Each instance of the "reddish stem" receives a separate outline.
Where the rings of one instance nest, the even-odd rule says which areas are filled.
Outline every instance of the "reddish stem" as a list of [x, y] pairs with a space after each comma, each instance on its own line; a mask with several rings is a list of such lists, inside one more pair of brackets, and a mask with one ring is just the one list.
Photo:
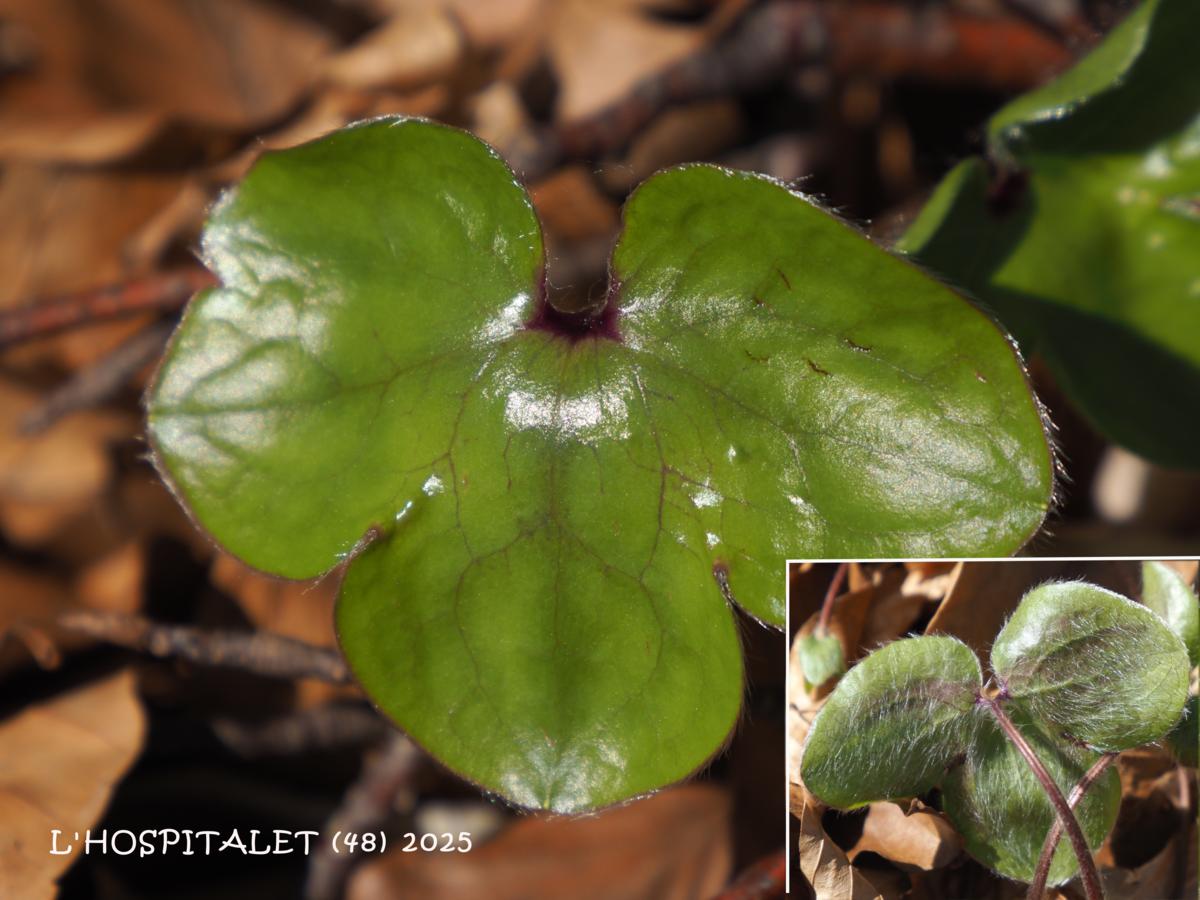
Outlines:
[[[1047, 835], [1027, 896], [1027, 900], [1042, 900], [1054, 854], [1062, 835], [1062, 823], [1056, 817]], [[1075, 785], [1067, 799], [1068, 805], [1073, 809], [1079, 804], [1087, 791], [1099, 778], [1118, 755], [1114, 752], [1103, 754]]]
[[1009, 740], [1023, 757], [1039, 782], [1055, 810], [1060, 821], [1067, 834], [1078, 861], [1087, 900], [1103, 900], [1099, 877], [1088, 844], [1067, 800], [1032, 748], [1002, 708], [998, 700], [981, 695], [978, 702], [989, 710]]
[[823, 601], [818, 622], [814, 632], [818, 635], [825, 635], [828, 631], [828, 626], [832, 611], [833, 604], [844, 581], [848, 570], [849, 563], [843, 562], [838, 565]]

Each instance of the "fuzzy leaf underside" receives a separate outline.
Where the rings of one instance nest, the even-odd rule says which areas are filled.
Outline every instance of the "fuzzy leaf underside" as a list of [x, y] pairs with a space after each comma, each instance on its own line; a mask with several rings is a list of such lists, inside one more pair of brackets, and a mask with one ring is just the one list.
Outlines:
[[1040, 353], [1075, 403], [1102, 432], [1140, 454], [1167, 465], [1200, 467], [1200, 417], [1179, 415], [1200, 393], [1200, 268], [1200, 80], [1195, 77], [1194, 35], [1200, 32], [1200, 5], [1192, 0], [1146, 0], [1087, 57], [1058, 80], [1009, 104], [989, 124], [988, 154], [1009, 180], [994, 185], [983, 159], [965, 160], [948, 174], [900, 244], [903, 249], [985, 301], [1020, 340], [1025, 351]]
[[942, 636], [925, 636], [896, 641], [874, 652], [850, 669], [824, 703], [807, 737], [801, 762], [801, 777], [807, 789], [830, 806], [847, 809], [873, 802], [920, 795], [940, 783], [952, 761], [970, 746], [982, 714], [974, 704], [983, 676], [974, 652], [956, 639]]
[[262, 159], [216, 209], [204, 233], [205, 259], [222, 283], [190, 304], [150, 395], [150, 432], [165, 472], [197, 518], [223, 546], [252, 565], [292, 578], [316, 576], [349, 558], [337, 610], [338, 638], [356, 676], [378, 706], [447, 766], [522, 805], [574, 812], [619, 801], [686, 776], [714, 754], [735, 724], [743, 688], [739, 641], [721, 582], [744, 609], [774, 626], [784, 622], [782, 563], [789, 556], [997, 555], [1015, 550], [1041, 524], [1051, 491], [1050, 460], [1042, 425], [1017, 358], [990, 320], [945, 288], [773, 181], [707, 166], [677, 168], [652, 178], [629, 200], [613, 260], [607, 331], [575, 336], [546, 325], [541, 231], [528, 197], [499, 157], [466, 133], [423, 121], [383, 118]]
[[818, 687], [833, 677], [845, 671], [844, 653], [840, 639], [831, 635], [820, 636], [813, 634], [797, 637], [797, 655], [803, 671], [805, 681], [810, 688]]
[[[944, 811], [964, 840], [965, 847], [976, 859], [1007, 877], [1027, 882], [1032, 879], [1046, 835], [1056, 817], [1053, 807], [1027, 763], [991, 718], [981, 726], [965, 761], [950, 773], [942, 789]], [[1008, 704], [1008, 713], [1066, 797], [1074, 785], [1099, 757], [1098, 753], [1051, 737], [1015, 704]], [[1108, 768], [1090, 788], [1074, 811], [1091, 848], [1098, 848], [1114, 823], [1120, 803], [1120, 781], [1114, 768]], [[1064, 835], [1056, 850], [1047, 882], [1052, 885], [1064, 883], [1077, 874], [1077, 862], [1069, 842]]]
[[1184, 643], [1149, 609], [1111, 591], [1083, 582], [1044, 583], [1027, 593], [992, 645], [991, 666], [1013, 695], [1037, 717], [1100, 750], [1124, 750], [1161, 738], [1178, 722], [1188, 693], [1189, 663]]

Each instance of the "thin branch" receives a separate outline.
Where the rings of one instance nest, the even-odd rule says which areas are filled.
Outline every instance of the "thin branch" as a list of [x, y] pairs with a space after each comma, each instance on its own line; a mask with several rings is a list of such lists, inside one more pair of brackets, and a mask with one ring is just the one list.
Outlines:
[[251, 759], [267, 756], [286, 756], [357, 744], [367, 744], [377, 741], [390, 731], [390, 726], [377, 712], [363, 705], [340, 703], [330, 703], [310, 709], [299, 710], [261, 722], [248, 722], [227, 718], [215, 719], [212, 723], [213, 731], [222, 743], [240, 756]]
[[1066, 831], [1078, 861], [1087, 900], [1104, 900], [1096, 867], [1085, 837], [1067, 801], [1039, 758], [996, 699], [980, 695], [977, 702], [989, 710], [1009, 740], [1025, 760], [1041, 785]]
[[620, 152], [661, 111], [670, 106], [750, 92], [781, 81], [806, 66], [822, 63], [838, 74], [859, 74], [890, 80], [908, 78], [1009, 91], [1025, 90], [1064, 70], [1074, 60], [1070, 51], [1037, 26], [1015, 17], [988, 17], [893, 2], [848, 3], [778, 0], [755, 7], [723, 37], [676, 64], [637, 83], [627, 95], [592, 116], [550, 127], [528, 146], [502, 148], [526, 181], [534, 181], [567, 159], [597, 159]]
[[397, 799], [410, 784], [424, 755], [408, 738], [394, 731], [388, 742], [375, 756], [368, 758], [357, 780], [347, 791], [340, 805], [324, 826], [324, 840], [320, 842], [311, 860], [304, 893], [305, 900], [335, 900], [342, 895], [342, 889], [353, 867], [370, 853], [362, 852], [347, 852], [343, 845], [339, 854], [334, 847], [334, 835], [339, 832], [359, 835], [380, 833], [394, 809]]
[[[1053, 858], [1062, 834], [1062, 822], [1056, 818], [1047, 834], [1027, 896], [1027, 900], [1042, 900]], [[1117, 757], [1118, 753], [1110, 752], [1102, 755], [1080, 779], [1072, 789], [1067, 799], [1068, 805], [1072, 810], [1079, 804], [1086, 793]]]
[[0, 312], [0, 349], [31, 339], [48, 336], [76, 327], [150, 311], [160, 312], [173, 311], [182, 307], [193, 294], [216, 283], [215, 276], [203, 269], [191, 267], [154, 274], [133, 280], [43, 300], [35, 300], [26, 305]]
[[189, 626], [157, 624], [142, 617], [87, 610], [75, 610], [61, 615], [58, 622], [62, 627], [111, 643], [162, 658], [178, 658], [206, 665], [239, 669], [258, 675], [283, 679], [312, 678], [336, 684], [351, 683], [352, 679], [345, 661], [337, 651], [266, 632], [230, 632], [207, 630]]
[[787, 858], [786, 851], [781, 850], [761, 858], [739, 874], [736, 879], [712, 900], [765, 900], [784, 896]]
[[837, 567], [823, 600], [819, 618], [814, 633], [820, 636], [827, 635], [829, 621], [831, 617], [833, 604], [844, 581], [849, 567], [849, 562], [841, 562]]
[[97, 362], [79, 371], [70, 379], [52, 391], [21, 419], [20, 430], [26, 434], [36, 434], [48, 428], [65, 415], [79, 410], [96, 406], [108, 400], [130, 381], [136, 373], [160, 355], [174, 327], [174, 322], [166, 321], [153, 324], [135, 334]]

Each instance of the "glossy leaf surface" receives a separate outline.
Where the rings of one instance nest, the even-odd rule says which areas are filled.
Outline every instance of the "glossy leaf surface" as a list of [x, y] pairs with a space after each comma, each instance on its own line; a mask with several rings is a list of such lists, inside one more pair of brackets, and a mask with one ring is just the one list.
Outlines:
[[1186, 700], [1190, 667], [1183, 642], [1148, 608], [1110, 591], [1084, 582], [1047, 583], [1028, 592], [997, 638], [991, 650], [991, 666], [1013, 695], [1036, 716], [1093, 747], [1104, 750], [1123, 750], [1159, 739], [1177, 723]]
[[1196, 666], [1200, 661], [1200, 599], [1177, 571], [1160, 562], [1148, 561], [1142, 564], [1143, 603], [1159, 615], [1187, 647], [1191, 665]]
[[[1022, 756], [991, 718], [980, 727], [977, 738], [963, 764], [954, 769], [943, 786], [943, 809], [963, 838], [966, 849], [978, 860], [1002, 874], [1021, 881], [1031, 881], [1047, 834], [1056, 815], [1040, 783]], [[1100, 754], [1054, 738], [1010, 703], [1007, 712], [1066, 797]], [[1075, 812], [1090, 846], [1097, 849], [1115, 822], [1120, 802], [1120, 779], [1111, 765], [1086, 792]], [[1050, 884], [1061, 884], [1074, 876], [1079, 867], [1069, 842], [1064, 836], [1055, 851], [1048, 878]]]
[[988, 126], [988, 152], [1000, 173], [993, 179], [982, 159], [965, 160], [948, 175], [901, 243], [904, 249], [987, 302], [1019, 338], [1025, 351], [1041, 353], [1064, 389], [1102, 432], [1138, 453], [1168, 465], [1200, 467], [1200, 417], [1182, 415], [1200, 391], [1200, 183], [1200, 79], [1195, 76], [1195, 34], [1200, 33], [1200, 5], [1193, 0], [1147, 0], [1093, 52], [1059, 80], [1017, 100], [999, 112]]
[[1012, 349], [990, 321], [951, 292], [773, 181], [705, 166], [674, 169], [648, 181], [627, 204], [607, 306], [590, 322], [569, 318], [544, 302], [541, 231], [528, 198], [504, 164], [472, 136], [431, 123], [388, 118], [352, 127], [305, 146], [265, 156], [216, 210], [204, 234], [205, 259], [223, 283], [191, 304], [151, 394], [150, 429], [163, 466], [190, 509], [225, 547], [255, 566], [292, 578], [318, 575], [350, 557], [337, 613], [341, 644], [357, 677], [380, 707], [449, 767], [523, 805], [573, 811], [615, 802], [687, 775], [717, 750], [735, 723], [743, 690], [740, 651], [727, 595], [768, 624], [784, 622], [782, 563], [787, 556], [991, 554], [1012, 552], [1040, 525], [1050, 494], [1050, 460], [1039, 417]]
[[876, 801], [920, 795], [940, 782], [952, 760], [970, 746], [982, 713], [974, 704], [982, 683], [982, 675], [974, 651], [956, 639], [942, 636], [925, 636], [895, 641], [868, 655], [843, 677], [820, 710], [807, 737], [801, 762], [801, 777], [806, 788], [828, 805], [849, 809]]

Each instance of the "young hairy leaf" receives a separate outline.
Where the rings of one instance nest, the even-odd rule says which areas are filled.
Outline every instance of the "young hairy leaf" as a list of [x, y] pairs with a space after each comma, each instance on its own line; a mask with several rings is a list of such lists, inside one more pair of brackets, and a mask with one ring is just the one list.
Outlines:
[[1166, 744], [1179, 762], [1186, 766], [1197, 767], [1200, 755], [1200, 698], [1193, 694], [1188, 698], [1183, 717], [1166, 737]]
[[1159, 615], [1187, 646], [1191, 666], [1200, 665], [1200, 599], [1178, 572], [1161, 562], [1147, 561], [1142, 564], [1143, 603]]
[[[963, 838], [966, 849], [977, 859], [1003, 875], [1022, 881], [1032, 880], [1044, 841], [1055, 817], [1054, 809], [1029, 765], [990, 717], [979, 729], [963, 764], [955, 768], [942, 786], [943, 809]], [[1098, 758], [1100, 754], [1054, 737], [1012, 702], [1006, 710], [1066, 797], [1072, 788]], [[1120, 779], [1110, 766], [1088, 790], [1074, 811], [1090, 847], [1098, 848], [1115, 821], [1120, 803]], [[1061, 884], [1077, 873], [1078, 863], [1068, 840], [1060, 841], [1051, 864], [1048, 883]]]
[[810, 688], [818, 687], [833, 677], [845, 671], [845, 662], [841, 640], [837, 636], [809, 634], [796, 637], [796, 653], [803, 671], [805, 681]]
[[901, 243], [903, 249], [983, 299], [1015, 333], [1025, 350], [1041, 354], [1062, 386], [1102, 432], [1140, 454], [1169, 465], [1200, 467], [1200, 417], [1179, 415], [1200, 392], [1200, 269], [1200, 79], [1195, 76], [1195, 35], [1200, 32], [1200, 4], [1192, 0], [1146, 0], [1088, 56], [1058, 80], [1009, 104], [988, 125], [988, 149], [993, 171], [980, 159], [966, 160], [949, 173]]
[[977, 656], [964, 644], [951, 637], [927, 636], [897, 640], [868, 655], [842, 678], [817, 715], [806, 740], [801, 763], [801, 777], [806, 788], [824, 802], [834, 807], [851, 808], [877, 801], [919, 795], [940, 783], [953, 759], [968, 749], [983, 713], [975, 706], [975, 698], [983, 683]]
[[1188, 694], [1189, 664], [1186, 648], [1153, 611], [1118, 594], [1085, 582], [1046, 583], [1028, 592], [995, 641], [991, 651], [991, 667], [1010, 693], [1036, 716], [1082, 742], [1101, 750], [1123, 750], [1162, 738], [1178, 721]]
[[686, 776], [714, 754], [735, 724], [743, 688], [740, 649], [729, 597], [765, 623], [783, 624], [785, 557], [1001, 554], [1015, 550], [1041, 523], [1051, 490], [1051, 464], [1040, 418], [1015, 355], [993, 323], [953, 293], [773, 181], [708, 166], [687, 166], [652, 177], [628, 202], [605, 305], [588, 319], [559, 312], [546, 302], [541, 231], [529, 199], [502, 161], [465, 132], [417, 120], [382, 118], [262, 159], [214, 211], [203, 238], [206, 261], [223, 283], [191, 303], [150, 395], [150, 431], [163, 468], [198, 520], [229, 550], [250, 564], [287, 577], [313, 577], [349, 559], [336, 612], [341, 645], [357, 678], [379, 707], [446, 765], [520, 804], [569, 812], [616, 802]]

